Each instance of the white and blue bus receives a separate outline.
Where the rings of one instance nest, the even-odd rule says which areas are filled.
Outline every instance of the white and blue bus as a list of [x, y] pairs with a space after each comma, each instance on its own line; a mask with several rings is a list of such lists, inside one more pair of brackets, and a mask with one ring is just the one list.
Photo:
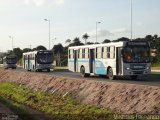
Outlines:
[[10, 56], [5, 56], [3, 59], [3, 67], [6, 69], [10, 68], [15, 69], [17, 68], [17, 57], [14, 55], [8, 55]]
[[53, 52], [49, 50], [39, 50], [41, 51], [36, 51], [23, 53], [23, 68], [29, 71], [33, 70], [34, 71], [38, 71], [47, 70], [49, 73], [50, 71], [51, 70], [54, 56], [53, 57]]
[[148, 42], [144, 41], [131, 41], [127, 42], [114, 42], [102, 44], [87, 45], [81, 46], [69, 47], [68, 54], [68, 62], [69, 70], [75, 72], [80, 72], [83, 77], [91, 75], [107, 75], [110, 79], [114, 79], [116, 75], [117, 76], [129, 76], [133, 79], [138, 79], [136, 78], [140, 75], [144, 75], [149, 74], [151, 73], [150, 52], [150, 46]]

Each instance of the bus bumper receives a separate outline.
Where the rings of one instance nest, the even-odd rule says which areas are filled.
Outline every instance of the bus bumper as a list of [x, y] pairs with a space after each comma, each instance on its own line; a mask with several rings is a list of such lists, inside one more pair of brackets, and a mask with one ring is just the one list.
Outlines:
[[49, 69], [51, 69], [52, 65], [48, 64], [43, 64], [45, 65], [37, 65], [36, 69], [44, 70]]
[[132, 65], [128, 65], [126, 64], [123, 70], [123, 74], [126, 75], [132, 76], [133, 75], [142, 75], [151, 74], [151, 68], [149, 64], [148, 65], [146, 64], [139, 65], [138, 67], [135, 65], [137, 67], [133, 68], [134, 64]]

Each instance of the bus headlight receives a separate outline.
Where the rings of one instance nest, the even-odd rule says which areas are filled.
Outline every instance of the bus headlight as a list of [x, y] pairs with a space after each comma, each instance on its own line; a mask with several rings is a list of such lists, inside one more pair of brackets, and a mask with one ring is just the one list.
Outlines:
[[127, 66], [126, 70], [130, 70], [129, 66], [128, 68]]
[[151, 67], [146, 67], [147, 70], [151, 69], [149, 68]]

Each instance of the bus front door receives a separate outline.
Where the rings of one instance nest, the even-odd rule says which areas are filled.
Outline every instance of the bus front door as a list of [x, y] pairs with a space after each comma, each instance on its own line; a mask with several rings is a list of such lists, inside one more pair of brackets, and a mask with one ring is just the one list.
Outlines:
[[28, 54], [28, 72], [30, 69], [30, 56]]
[[25, 64], [26, 57], [25, 59], [26, 56], [24, 54], [23, 59], [23, 66], [25, 70], [26, 68], [26, 62]]
[[74, 50], [74, 72], [77, 72], [78, 65], [77, 56], [77, 50]]
[[95, 59], [95, 49], [90, 49], [89, 63], [90, 73], [94, 73]]
[[117, 47], [116, 50], [116, 71], [117, 75], [122, 75], [122, 48], [121, 47]]

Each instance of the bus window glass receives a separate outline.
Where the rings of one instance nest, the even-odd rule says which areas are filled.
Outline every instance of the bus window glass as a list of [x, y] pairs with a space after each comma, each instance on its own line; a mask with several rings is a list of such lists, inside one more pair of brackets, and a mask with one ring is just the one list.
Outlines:
[[90, 58], [88, 56], [89, 52], [88, 54], [88, 48], [85, 48], [85, 59], [86, 59]]
[[150, 51], [148, 47], [146, 46], [135, 46], [131, 47], [126, 47], [124, 48], [123, 57], [124, 62], [131, 63], [143, 63], [141, 62], [146, 63], [150, 62], [149, 57], [149, 52], [150, 54], [149, 50]]
[[37, 56], [37, 62], [39, 63], [43, 63], [46, 64], [44, 63], [49, 64], [53, 62], [53, 53], [38, 53]]
[[110, 47], [110, 58], [113, 59], [115, 58], [115, 47]]
[[79, 56], [81, 60], [82, 58], [82, 49], [80, 49], [80, 55]]
[[103, 57], [101, 55], [102, 51], [101, 47], [98, 47], [97, 50], [97, 58], [101, 59], [99, 58]]
[[6, 57], [6, 63], [9, 64], [16, 64], [17, 60], [16, 61], [16, 57]]
[[107, 58], [110, 58], [110, 47], [107, 47]]
[[102, 55], [103, 53], [103, 58], [105, 58], [106, 60], [107, 56], [107, 47], [103, 47], [103, 51]]

